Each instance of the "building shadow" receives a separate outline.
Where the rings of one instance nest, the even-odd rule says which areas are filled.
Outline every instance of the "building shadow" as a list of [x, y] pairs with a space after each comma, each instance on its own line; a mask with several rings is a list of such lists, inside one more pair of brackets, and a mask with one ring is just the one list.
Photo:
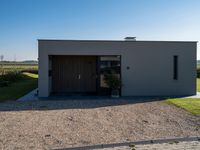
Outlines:
[[51, 97], [33, 101], [12, 101], [0, 103], [0, 111], [16, 111], [35, 110], [50, 110], [69, 109], [85, 109], [96, 108], [114, 106], [124, 105], [142, 103], [152, 102], [157, 101], [161, 101], [166, 99], [170, 97], [126, 97], [114, 98], [98, 96], [68, 96], [66, 97]]

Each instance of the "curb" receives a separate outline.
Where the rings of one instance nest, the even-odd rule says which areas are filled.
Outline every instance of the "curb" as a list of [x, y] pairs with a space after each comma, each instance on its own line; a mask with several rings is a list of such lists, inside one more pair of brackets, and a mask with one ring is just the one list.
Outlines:
[[152, 144], [159, 144], [164, 143], [175, 142], [192, 141], [200, 141], [200, 136], [195, 136], [193, 137], [185, 137], [171, 138], [161, 139], [149, 140], [139, 141], [129, 142], [119, 143], [103, 144], [93, 145], [89, 146], [75, 147], [66, 148], [56, 149], [54, 150], [81, 150], [98, 149], [107, 148], [111, 147], [128, 146], [132, 144], [135, 145]]

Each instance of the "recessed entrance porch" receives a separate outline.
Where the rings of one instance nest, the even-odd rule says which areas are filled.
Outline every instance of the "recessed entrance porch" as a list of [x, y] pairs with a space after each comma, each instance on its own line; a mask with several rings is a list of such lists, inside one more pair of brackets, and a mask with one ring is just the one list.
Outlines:
[[121, 60], [120, 56], [84, 56], [56, 55], [53, 55], [49, 56], [49, 81], [50, 85], [51, 95], [109, 95], [110, 91], [109, 87], [105, 84], [104, 80], [104, 76], [106, 73], [113, 72], [119, 76], [120, 79], [121, 75]]

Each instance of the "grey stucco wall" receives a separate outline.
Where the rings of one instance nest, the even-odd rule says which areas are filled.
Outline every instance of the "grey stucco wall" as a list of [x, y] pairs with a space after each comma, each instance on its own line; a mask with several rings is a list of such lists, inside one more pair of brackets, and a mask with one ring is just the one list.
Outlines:
[[[83, 41], [61, 40], [39, 40], [39, 97], [45, 97], [49, 96], [51, 84], [48, 77], [49, 59], [48, 55], [117, 55], [121, 55], [122, 83], [123, 83], [122, 90], [122, 96], [167, 96], [192, 95], [196, 93], [196, 42], [177, 42], [155, 41]], [[177, 55], [179, 60], [178, 71], [178, 80], [173, 80], [173, 55]], [[127, 70], [127, 66], [131, 67]]]

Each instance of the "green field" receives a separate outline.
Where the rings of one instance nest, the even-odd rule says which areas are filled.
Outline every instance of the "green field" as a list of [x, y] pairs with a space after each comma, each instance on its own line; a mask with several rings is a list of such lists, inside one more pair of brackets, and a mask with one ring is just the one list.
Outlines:
[[200, 64], [197, 64], [197, 68], [200, 68]]
[[38, 69], [38, 65], [36, 64], [15, 64], [10, 63], [6, 64], [0, 64], [0, 74], [5, 73], [11, 71], [16, 71], [17, 69], [17, 71], [30, 69], [33, 70], [31, 69], [37, 70]]
[[23, 79], [10, 84], [9, 85], [9, 86], [4, 87], [0, 87], [0, 101], [13, 100], [15, 100], [26, 94], [32, 90], [36, 88], [37, 88], [37, 84], [38, 76], [37, 74], [27, 73], [23, 73]]

